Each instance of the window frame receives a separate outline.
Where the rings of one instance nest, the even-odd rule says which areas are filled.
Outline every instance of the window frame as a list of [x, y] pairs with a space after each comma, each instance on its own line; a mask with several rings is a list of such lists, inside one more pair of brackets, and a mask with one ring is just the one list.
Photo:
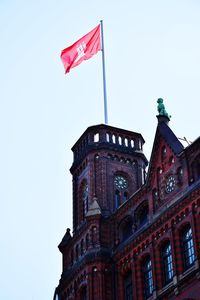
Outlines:
[[142, 263], [143, 282], [144, 288], [144, 295], [145, 299], [147, 299], [151, 296], [152, 296], [154, 288], [153, 273], [152, 264], [150, 256], [149, 256], [145, 258]]
[[194, 264], [195, 260], [195, 251], [193, 238], [192, 229], [191, 225], [186, 225], [182, 231], [181, 236], [181, 244], [183, 248], [183, 253], [184, 270], [186, 270], [192, 266]]
[[164, 243], [161, 248], [161, 264], [163, 268], [162, 270], [163, 276], [163, 284], [165, 285], [172, 281], [173, 279], [174, 274], [173, 265], [172, 249], [170, 241], [168, 241]]

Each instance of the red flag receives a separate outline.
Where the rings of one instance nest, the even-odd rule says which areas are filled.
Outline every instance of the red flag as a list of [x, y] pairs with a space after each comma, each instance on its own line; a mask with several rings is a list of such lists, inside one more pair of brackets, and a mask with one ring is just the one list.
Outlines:
[[61, 51], [61, 59], [64, 65], [65, 70], [65, 74], [69, 72], [71, 68], [78, 66], [83, 60], [86, 60], [90, 58], [100, 50], [101, 50], [100, 33], [100, 25], [98, 25], [91, 31], [76, 42], [72, 45], [65, 49]]

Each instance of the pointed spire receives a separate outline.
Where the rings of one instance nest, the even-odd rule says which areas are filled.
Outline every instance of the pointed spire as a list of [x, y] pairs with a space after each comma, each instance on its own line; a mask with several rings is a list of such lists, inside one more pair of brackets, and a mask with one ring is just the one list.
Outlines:
[[86, 217], [95, 215], [99, 215], [101, 214], [101, 210], [99, 205], [97, 201], [97, 197], [94, 196], [91, 203], [89, 205], [88, 211], [86, 215]]
[[64, 247], [67, 245], [72, 238], [70, 231], [70, 228], [67, 228], [66, 232], [61, 242], [58, 247], [61, 251], [63, 248]]

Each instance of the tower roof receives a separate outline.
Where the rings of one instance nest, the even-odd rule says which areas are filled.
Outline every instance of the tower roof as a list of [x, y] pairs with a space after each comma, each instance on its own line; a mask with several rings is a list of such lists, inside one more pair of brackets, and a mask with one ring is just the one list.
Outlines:
[[98, 133], [99, 130], [105, 130], [109, 132], [112, 132], [128, 136], [137, 137], [141, 139], [142, 143], [145, 143], [145, 141], [143, 137], [140, 133], [138, 133], [128, 130], [123, 129], [116, 127], [115, 127], [108, 125], [103, 124], [99, 124], [97, 125], [89, 126], [80, 137], [76, 142], [71, 149], [73, 152], [74, 150], [78, 144], [82, 141], [84, 137], [88, 135], [88, 133]]
[[81, 160], [85, 158], [88, 153], [92, 151], [98, 151], [104, 149], [117, 151], [121, 153], [128, 154], [133, 154], [141, 157], [146, 161], [146, 165], [149, 163], [144, 155], [142, 149], [145, 141], [140, 133], [138, 133], [103, 124], [99, 124], [101, 125], [96, 125], [88, 127], [75, 144], [72, 148], [74, 155], [74, 161], [71, 170], [73, 173], [74, 168]]

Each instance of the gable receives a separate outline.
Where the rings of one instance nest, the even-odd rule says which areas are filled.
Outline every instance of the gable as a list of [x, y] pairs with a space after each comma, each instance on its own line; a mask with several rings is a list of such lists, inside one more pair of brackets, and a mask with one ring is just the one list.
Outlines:
[[165, 122], [160, 122], [157, 127], [150, 161], [147, 179], [147, 183], [148, 189], [152, 194], [154, 210], [166, 203], [172, 194], [174, 196], [176, 192], [178, 192], [178, 187], [182, 184], [181, 179], [183, 171], [183, 167], [184, 163], [183, 158], [180, 158], [180, 153], [185, 149], [173, 132], [168, 126]]

